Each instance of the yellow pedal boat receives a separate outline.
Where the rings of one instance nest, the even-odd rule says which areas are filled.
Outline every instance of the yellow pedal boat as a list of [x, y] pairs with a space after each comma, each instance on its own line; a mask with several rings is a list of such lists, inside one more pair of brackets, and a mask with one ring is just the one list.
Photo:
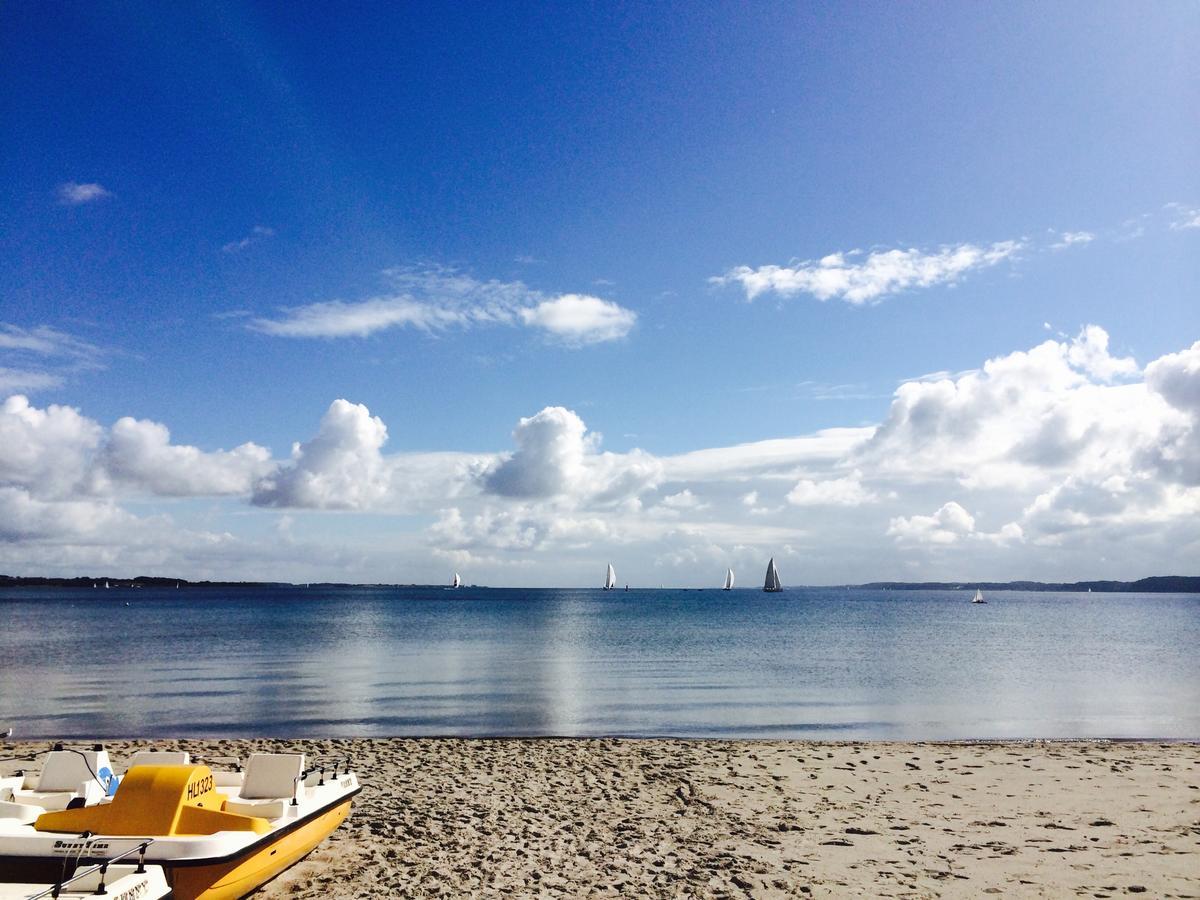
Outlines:
[[87, 866], [146, 844], [145, 863], [162, 867], [175, 900], [231, 900], [245, 896], [308, 854], [347, 818], [353, 797], [362, 789], [348, 762], [306, 770], [304, 754], [252, 754], [243, 772], [213, 772], [208, 766], [188, 764], [140, 764], [130, 766], [112, 797], [96, 804], [43, 812], [31, 823], [0, 816], [0, 869], [9, 880], [51, 882], [62, 877], [65, 866]]

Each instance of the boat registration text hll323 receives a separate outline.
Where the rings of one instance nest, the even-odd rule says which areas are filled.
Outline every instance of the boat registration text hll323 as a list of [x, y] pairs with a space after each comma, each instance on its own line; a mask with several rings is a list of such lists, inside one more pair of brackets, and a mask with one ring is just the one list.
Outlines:
[[189, 801], [193, 800], [206, 794], [213, 790], [214, 786], [214, 777], [210, 774], [191, 782], [187, 785], [186, 798]]

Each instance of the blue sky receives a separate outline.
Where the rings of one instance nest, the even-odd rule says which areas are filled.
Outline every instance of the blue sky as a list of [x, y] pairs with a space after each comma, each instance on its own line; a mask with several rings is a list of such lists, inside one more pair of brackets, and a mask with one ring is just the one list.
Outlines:
[[[186, 575], [423, 580], [458, 564], [492, 583], [584, 583], [591, 560], [621, 555], [645, 582], [688, 581], [696, 567], [794, 550], [797, 580], [813, 582], [892, 577], [1082, 577], [1097, 574], [1099, 512], [1073, 509], [1078, 533], [1037, 532], [1038, 498], [1062, 499], [1083, 480], [1148, 479], [1145, 459], [1187, 456], [1190, 407], [1144, 374], [1155, 360], [1187, 351], [1199, 337], [1200, 209], [1200, 14], [1194, 4], [832, 5], [381, 7], [8, 3], [0, 14], [0, 173], [0, 395], [22, 394], [33, 411], [65, 405], [99, 428], [51, 483], [26, 464], [48, 438], [23, 418], [0, 450], [0, 487], [13, 505], [0, 565], [66, 571], [139, 565]], [[925, 483], [868, 465], [853, 439], [830, 457], [791, 456], [760, 487], [761, 466], [688, 482], [670, 461], [689, 453], [857, 427], [860, 441], [901, 414], [898, 385], [940, 371], [946, 383], [1050, 340], [1085, 382], [1062, 389], [1143, 390], [1164, 404], [1156, 425], [1139, 425], [1129, 459], [1111, 471], [1060, 459], [996, 499], [963, 473], [1008, 471], [1020, 439]], [[1141, 556], [1110, 564], [1122, 576], [1186, 567], [1176, 530], [1197, 497], [1178, 472], [1106, 524], [1156, 532]], [[337, 398], [366, 407], [357, 425], [332, 415], [320, 491], [300, 490], [292, 443], [310, 441]], [[518, 449], [517, 421], [560, 406], [596, 433], [551, 414], [529, 465], [564, 478], [495, 475]], [[125, 416], [169, 427], [170, 443], [128, 459], [117, 454], [113, 426]], [[907, 547], [903, 524], [955, 504], [978, 523]], [[133, 530], [120, 543], [76, 527], [91, 506]], [[804, 501], [796, 484], [861, 484], [832, 503]], [[387, 425], [379, 451], [389, 487], [360, 490], [373, 479], [371, 417]], [[1025, 413], [1030, 429], [1077, 401], [1058, 396]], [[1105, 331], [1112, 364], [1080, 365], [1098, 344], [1087, 324]], [[761, 533], [743, 523], [748, 493], [762, 493]], [[977, 561], [943, 552], [970, 539], [987, 549]], [[393, 481], [421, 480], [420, 499], [397, 500]], [[172, 547], [156, 546], [137, 529], [179, 532]], [[1021, 524], [1021, 540], [968, 538]], [[342, 550], [317, 566], [304, 541]], [[266, 456], [210, 456], [250, 442]], [[1110, 403], [1083, 432], [1114, 427]], [[217, 479], [195, 473], [208, 465], [242, 467]], [[579, 438], [566, 463], [552, 453]]]

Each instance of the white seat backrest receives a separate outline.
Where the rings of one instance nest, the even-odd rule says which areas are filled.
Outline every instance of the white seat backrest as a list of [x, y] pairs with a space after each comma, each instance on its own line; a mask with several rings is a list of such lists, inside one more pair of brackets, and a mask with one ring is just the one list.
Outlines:
[[190, 754], [185, 751], [159, 751], [139, 750], [134, 753], [128, 764], [130, 768], [137, 765], [186, 765], [190, 763]]
[[240, 796], [245, 799], [259, 799], [292, 798], [295, 780], [304, 769], [305, 754], [269, 754], [255, 753], [250, 756], [245, 769], [245, 777]]
[[103, 750], [72, 751], [68, 750], [55, 750], [48, 753], [35, 790], [41, 792], [77, 791], [82, 783], [94, 781], [95, 776], [104, 781], [111, 772], [111, 765], [107, 752]]

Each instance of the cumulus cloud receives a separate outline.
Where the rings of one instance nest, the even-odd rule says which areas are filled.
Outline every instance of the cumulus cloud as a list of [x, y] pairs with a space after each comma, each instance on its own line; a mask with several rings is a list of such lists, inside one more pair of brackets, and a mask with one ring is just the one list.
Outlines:
[[[127, 417], [108, 428], [65, 406], [34, 407], [25, 397], [9, 398], [0, 413], [0, 560], [96, 560], [106, 554], [147, 561], [232, 559], [251, 545], [224, 533], [131, 516], [122, 501], [136, 498], [141, 509], [156, 497], [209, 496], [229, 515], [242, 503], [295, 510], [283, 532], [258, 526], [257, 558], [296, 561], [305, 535], [320, 534], [347, 579], [419, 581], [426, 565], [441, 582], [447, 564], [472, 567], [472, 581], [504, 580], [518, 566], [522, 582], [574, 583], [612, 559], [630, 583], [718, 583], [726, 567], [759, 572], [768, 556], [792, 553], [790, 583], [830, 583], [893, 577], [1128, 577], [1182, 569], [1200, 548], [1200, 341], [1144, 367], [1115, 351], [1104, 329], [1088, 325], [1073, 338], [1050, 340], [987, 360], [979, 369], [902, 383], [881, 423], [668, 455], [603, 452], [600, 438], [575, 411], [552, 405], [517, 422], [510, 450], [484, 453], [386, 453], [388, 426], [364, 406], [340, 399], [330, 405], [313, 434], [281, 462], [252, 442], [227, 451], [173, 444], [166, 425]], [[337, 549], [340, 528], [321, 516], [321, 510], [371, 514], [371, 525], [352, 528], [357, 544]]]
[[98, 461], [99, 468], [107, 477], [140, 490], [162, 496], [199, 496], [246, 495], [258, 480], [273, 469], [270, 451], [249, 441], [230, 451], [205, 452], [193, 446], [171, 444], [167, 426], [152, 421], [123, 417], [113, 425]]
[[391, 293], [359, 301], [331, 300], [287, 309], [277, 318], [253, 318], [248, 324], [251, 329], [275, 336], [302, 338], [364, 337], [394, 327], [412, 327], [431, 332], [454, 328], [467, 328], [491, 325], [513, 326], [522, 325], [537, 329], [568, 345], [579, 346], [614, 340], [626, 336], [636, 321], [636, 313], [613, 302], [591, 296], [576, 294], [548, 296], [519, 282], [480, 281], [452, 269], [451, 268], [397, 269], [385, 273], [394, 289]]
[[1071, 341], [1047, 341], [1031, 349], [988, 360], [981, 369], [956, 376], [904, 383], [898, 388], [885, 421], [853, 457], [865, 471], [951, 476], [968, 486], [1022, 486], [1052, 472], [1086, 464], [1103, 468], [1123, 449], [1154, 438], [1160, 428], [1162, 408], [1147, 400], [1142, 385], [1101, 387], [1101, 383], [1138, 372], [1135, 361], [1108, 353], [1108, 336], [1103, 330], [1090, 325]]
[[104, 199], [112, 196], [111, 192], [98, 183], [79, 183], [71, 181], [58, 185], [57, 192], [59, 202], [65, 205], [80, 205]]
[[805, 260], [784, 266], [768, 265], [758, 267], [740, 266], [709, 280], [718, 285], [739, 284], [749, 301], [765, 293], [774, 293], [785, 297], [803, 293], [822, 301], [836, 298], [855, 305], [877, 302], [887, 296], [915, 288], [924, 288], [942, 284], [954, 284], [970, 272], [994, 266], [1015, 256], [1024, 245], [1019, 241], [1004, 241], [986, 245], [964, 243], [928, 251], [912, 248], [870, 252], [854, 251], [833, 253], [818, 260]]
[[787, 501], [794, 506], [837, 506], [854, 507], [875, 502], [878, 498], [876, 494], [863, 487], [861, 471], [856, 470], [847, 476], [816, 481], [811, 479], [801, 479], [786, 496]]
[[303, 509], [365, 511], [401, 514], [433, 509], [466, 492], [475, 492], [478, 473], [494, 462], [495, 456], [452, 452], [383, 454], [382, 449], [388, 438], [388, 430], [380, 417], [371, 414], [367, 406], [339, 398], [331, 404], [319, 423], [317, 434], [307, 442], [293, 444], [291, 460], [274, 466], [255, 483], [250, 500], [256, 506]]
[[619, 502], [655, 487], [662, 478], [662, 464], [650, 455], [636, 450], [628, 454], [598, 453], [600, 435], [588, 433], [583, 420], [575, 413], [562, 407], [547, 407], [532, 417], [522, 418], [513, 433], [515, 451], [501, 458], [482, 475], [482, 484], [487, 493], [514, 498], [554, 498], [570, 502], [588, 501], [606, 503]]
[[0, 409], [0, 485], [19, 487], [38, 497], [65, 498], [83, 491], [95, 452], [103, 439], [104, 431], [97, 423], [70, 407], [53, 405], [40, 409], [31, 405], [27, 397], [16, 394], [6, 399]]
[[933, 515], [915, 515], [908, 517], [896, 517], [891, 520], [887, 533], [902, 541], [918, 543], [951, 544], [972, 533], [975, 528], [975, 519], [961, 505], [954, 501], [943, 504]]
[[374, 506], [389, 493], [391, 470], [385, 464], [380, 450], [387, 439], [387, 428], [379, 417], [371, 415], [366, 406], [338, 398], [322, 418], [317, 435], [308, 442], [294, 445], [291, 462], [260, 482], [254, 491], [253, 503], [264, 506], [303, 507], [321, 509], [364, 509]]
[[1200, 485], [1200, 340], [1187, 349], [1163, 356], [1146, 367], [1145, 375], [1147, 389], [1165, 402], [1179, 415], [1164, 427], [1160, 440], [1152, 444], [1142, 452], [1141, 459], [1171, 481], [1192, 486]]
[[689, 489], [685, 489], [680, 492], [666, 496], [661, 500], [660, 505], [671, 510], [697, 511], [709, 508], [710, 504], [704, 502]]
[[193, 446], [171, 444], [167, 427], [158, 423], [124, 417], [108, 429], [69, 406], [53, 405], [38, 409], [24, 395], [13, 395], [0, 404], [0, 486], [19, 488], [34, 499], [63, 501], [127, 495], [190, 496], [246, 495], [256, 479], [272, 469], [269, 451], [250, 442], [230, 451], [205, 452]]

